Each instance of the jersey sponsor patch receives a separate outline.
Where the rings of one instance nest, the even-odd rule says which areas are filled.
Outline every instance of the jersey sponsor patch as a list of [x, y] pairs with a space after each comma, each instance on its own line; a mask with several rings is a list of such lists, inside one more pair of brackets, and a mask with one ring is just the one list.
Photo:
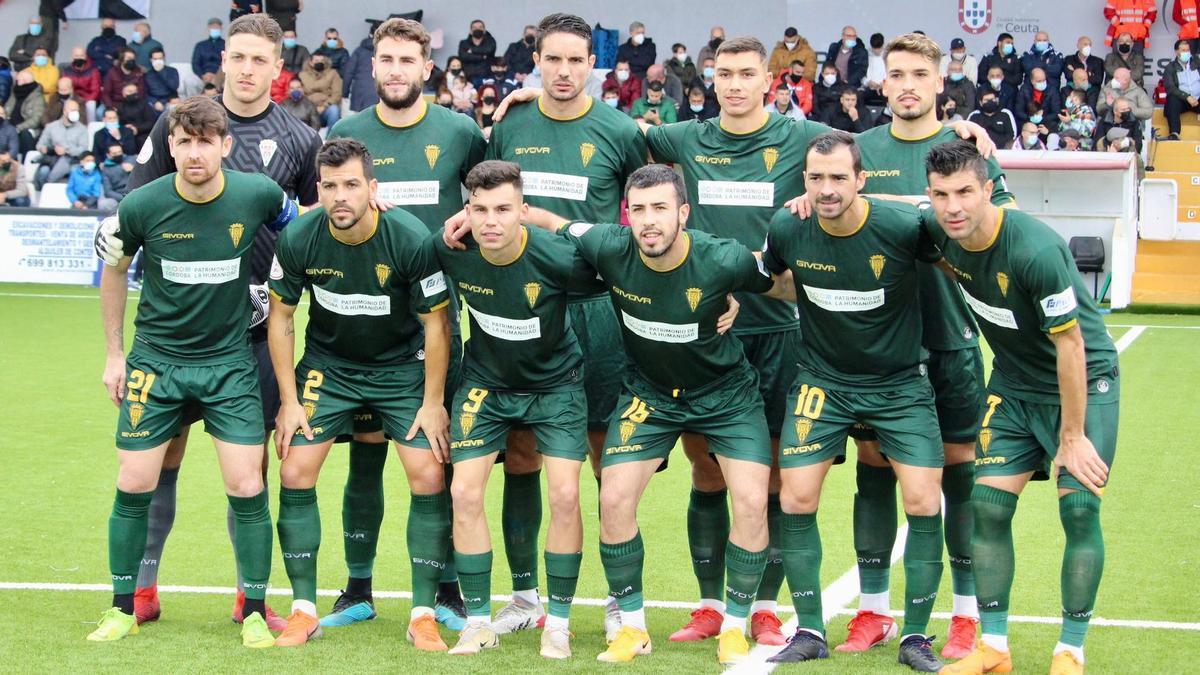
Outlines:
[[809, 301], [819, 307], [828, 311], [841, 312], [853, 312], [866, 311], [882, 307], [885, 303], [885, 289], [864, 292], [835, 289], [826, 289], [803, 284], [802, 286]]
[[760, 207], [774, 207], [774, 184], [770, 182], [749, 182], [700, 180], [698, 184], [698, 203], [706, 205]]
[[439, 271], [421, 280], [421, 287], [424, 297], [432, 297], [447, 290], [447, 285], [443, 272]]
[[546, 172], [522, 171], [521, 175], [523, 186], [523, 193], [527, 196], [558, 198], [579, 201], [587, 200], [588, 182], [588, 177]]
[[480, 311], [468, 304], [469, 312], [481, 329], [489, 335], [507, 341], [523, 341], [541, 338], [540, 321], [537, 317], [524, 320], [517, 320], [491, 315]]
[[1046, 317], [1056, 317], [1065, 315], [1076, 309], [1077, 305], [1076, 297], [1073, 287], [1069, 287], [1060, 292], [1046, 297], [1040, 300], [1040, 304]]
[[979, 317], [988, 321], [998, 326], [1014, 330], [1018, 329], [1014, 314], [1010, 309], [993, 307], [973, 297], [965, 288], [960, 285], [965, 299], [968, 305]]
[[346, 316], [385, 316], [390, 315], [390, 297], [385, 295], [349, 294], [341, 294], [326, 290], [313, 284], [312, 289], [314, 299], [324, 308], [334, 313]]
[[659, 342], [674, 343], [685, 343], [694, 341], [698, 339], [698, 323], [680, 324], [673, 324], [643, 320], [633, 316], [622, 310], [622, 320], [631, 332], [643, 338]]
[[240, 272], [241, 258], [234, 258], [229, 260], [209, 261], [179, 261], [163, 260], [161, 264], [163, 278], [172, 282], [191, 285], [200, 284], [219, 284], [237, 280]]
[[435, 205], [439, 203], [439, 191], [440, 187], [438, 181], [391, 181], [378, 183], [377, 195], [379, 199], [389, 201], [397, 205]]

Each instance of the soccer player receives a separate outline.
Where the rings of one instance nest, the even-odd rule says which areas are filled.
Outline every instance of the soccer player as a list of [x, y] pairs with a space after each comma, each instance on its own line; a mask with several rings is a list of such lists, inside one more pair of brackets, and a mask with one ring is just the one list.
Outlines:
[[1045, 224], [1015, 209], [1000, 209], [988, 202], [994, 188], [990, 170], [972, 146], [956, 142], [933, 147], [926, 161], [932, 210], [943, 236], [942, 251], [995, 356], [977, 448], [976, 481], [972, 495], [975, 524], [972, 542], [975, 577], [983, 635], [976, 650], [960, 662], [944, 667], [942, 673], [1008, 672], [1013, 667], [1007, 640], [1007, 620], [1015, 567], [1012, 522], [1019, 496], [1030, 480], [1046, 480], [1055, 466], [1061, 519], [1066, 541], [1062, 565], [1062, 626], [1051, 664], [1050, 675], [1068, 675], [1084, 672], [1083, 646], [1103, 569], [1104, 545], [1100, 522], [1101, 498], [1116, 451], [1119, 410], [1118, 356], [1097, 308], [1061, 236]]
[[[978, 329], [957, 287], [934, 266], [923, 263], [917, 266], [923, 306], [923, 345], [928, 351], [929, 379], [934, 388], [938, 418], [946, 460], [942, 481], [945, 504], [945, 538], [953, 589], [953, 612], [949, 636], [940, 653], [946, 658], [962, 658], [974, 648], [978, 622], [970, 550], [972, 516], [970, 498], [974, 477], [974, 441], [984, 409], [983, 359], [978, 344]], [[922, 195], [927, 185], [923, 159], [932, 147], [958, 137], [937, 119], [935, 104], [943, 84], [938, 72], [942, 49], [926, 36], [909, 33], [891, 40], [883, 51], [887, 72], [884, 86], [894, 121], [856, 136], [867, 177], [864, 194]], [[849, 637], [836, 651], [862, 651], [895, 637], [897, 628], [889, 610], [889, 581], [892, 551], [897, 534], [896, 477], [881, 452], [872, 430], [856, 429], [851, 432], [859, 446], [853, 523], [861, 591], [859, 611], [850, 624]], [[1014, 202], [997, 161], [987, 161], [993, 186], [992, 203], [1002, 206]]]
[[[120, 408], [116, 441], [119, 466], [116, 497], [109, 523], [109, 558], [114, 588], [113, 607], [104, 613], [89, 641], [113, 641], [138, 631], [134, 607], [137, 568], [145, 547], [148, 514], [164, 457], [188, 407], [199, 411], [215, 444], [234, 521], [233, 544], [243, 577], [239, 591], [245, 594], [242, 639], [247, 647], [270, 647], [274, 642], [265, 620], [265, 595], [271, 566], [272, 536], [269, 503], [261, 473], [264, 436], [260, 422], [262, 409], [255, 364], [248, 338], [251, 308], [245, 301], [256, 237], [261, 228], [281, 229], [297, 212], [278, 185], [264, 177], [221, 169], [221, 159], [232, 150], [225, 116], [218, 102], [195, 96], [178, 105], [166, 116], [171, 153], [178, 173], [157, 180], [130, 194], [119, 207], [117, 233], [124, 252], [115, 265], [102, 268], [101, 300], [108, 353], [103, 380], [112, 401]], [[127, 268], [138, 249], [143, 250], [145, 275], [135, 323], [134, 344], [127, 360], [123, 353]]]
[[[320, 208], [305, 214], [280, 237], [270, 281], [269, 343], [281, 394], [275, 434], [280, 466], [279, 539], [294, 598], [287, 627], [277, 639], [280, 646], [297, 646], [321, 634], [316, 611], [316, 558], [321, 532], [315, 487], [320, 468], [336, 437], [351, 431], [356, 411], [365, 407], [375, 412], [394, 441], [412, 494], [406, 535], [412, 564], [413, 606], [406, 638], [422, 651], [443, 651], [447, 648], [438, 633], [433, 606], [445, 558], [449, 515], [441, 463], [448, 459], [447, 416], [442, 402], [449, 354], [448, 299], [445, 281], [424, 228], [414, 216], [398, 208], [383, 214], [371, 206], [378, 186], [372, 174], [372, 157], [362, 144], [349, 138], [328, 141], [318, 153]], [[309, 289], [312, 299], [303, 358], [295, 365], [293, 315], [305, 288]]]
[[[479, 128], [471, 118], [428, 103], [421, 97], [422, 87], [431, 74], [430, 36], [420, 22], [394, 17], [380, 24], [373, 34], [373, 71], [380, 102], [338, 122], [329, 133], [329, 138], [350, 137], [364, 144], [374, 157], [378, 207], [402, 207], [432, 229], [440, 230], [446, 219], [463, 208], [461, 185], [468, 171], [482, 159], [487, 145]], [[346, 625], [376, 616], [371, 592], [373, 567], [384, 506], [383, 471], [388, 452], [377, 418], [372, 423], [360, 424], [350, 445], [350, 469], [344, 493], [342, 510], [345, 553], [349, 576], [344, 592], [335, 602], [331, 614], [321, 619], [324, 626]], [[435, 614], [449, 629], [462, 630], [466, 618], [453, 570], [452, 551], [448, 548], [448, 564], [439, 587]], [[451, 353], [446, 392], [449, 398], [456, 391], [462, 349], [455, 292], [450, 294]]]
[[[569, 218], [594, 222], [619, 222], [623, 186], [628, 176], [646, 162], [646, 142], [631, 118], [584, 93], [594, 62], [591, 27], [581, 17], [564, 14], [550, 14], [539, 23], [533, 60], [540, 69], [545, 89], [524, 93], [537, 100], [535, 105], [515, 106], [492, 130], [486, 157], [518, 163], [522, 170], [523, 195], [527, 203]], [[498, 613], [494, 624], [500, 634], [536, 626], [544, 614], [538, 595], [537, 540], [541, 519], [540, 462], [529, 432], [511, 433], [505, 457], [505, 483], [502, 516], [505, 550], [513, 580], [513, 601]], [[574, 296], [569, 307], [570, 321], [583, 353], [590, 444], [596, 475], [606, 429], [617, 402], [624, 359], [616, 318], [604, 293]], [[610, 601], [606, 614], [606, 632], [616, 634], [616, 604]]]
[[541, 656], [560, 659], [570, 657], [569, 614], [577, 583], [582, 556], [582, 527], [579, 499], [580, 470], [587, 451], [587, 408], [581, 352], [575, 334], [567, 328], [567, 293], [600, 289], [595, 272], [565, 239], [522, 223], [529, 211], [523, 201], [521, 169], [514, 163], [492, 160], [477, 165], [467, 176], [469, 225], [476, 245], [464, 250], [451, 249], [438, 238], [435, 248], [442, 267], [466, 299], [471, 338], [466, 345], [463, 380], [451, 406], [451, 458], [455, 465], [453, 484], [455, 557], [469, 613], [468, 623], [450, 654], [472, 654], [499, 644], [491, 622], [491, 577], [493, 553], [483, 504], [489, 473], [513, 425], [531, 427], [546, 468], [551, 516], [544, 553], [550, 606], [541, 638]]
[[[270, 86], [282, 68], [281, 50], [282, 32], [278, 24], [265, 13], [244, 16], [231, 23], [221, 65], [227, 82], [219, 101], [226, 113], [233, 147], [222, 161], [223, 168], [249, 173], [262, 173], [276, 182], [292, 198], [306, 207], [317, 202], [315, 157], [322, 140], [311, 128], [270, 100]], [[163, 547], [173, 525], [177, 477], [186, 446], [190, 424], [198, 419], [186, 412], [178, 438], [172, 439], [150, 510], [146, 549], [138, 575], [136, 602], [139, 622], [156, 620], [161, 613], [156, 583]], [[279, 399], [267, 349], [265, 320], [268, 304], [266, 285], [276, 237], [269, 229], [260, 229], [251, 256], [249, 299], [252, 307], [250, 341], [257, 360], [265, 429], [272, 430]], [[139, 155], [129, 182], [130, 191], [176, 170], [170, 153], [168, 124], [166, 115], [160, 117]], [[286, 623], [268, 607], [266, 618], [273, 631], [282, 630]], [[243, 595], [239, 589], [233, 610], [233, 620], [241, 621]], [[227, 519], [231, 539], [234, 533], [232, 510]], [[262, 469], [265, 478], [268, 463], [265, 446]], [[119, 255], [120, 245], [111, 246], [114, 255]]]
[[799, 321], [804, 333], [798, 349], [799, 371], [788, 397], [788, 418], [781, 441], [782, 506], [781, 547], [799, 626], [786, 648], [770, 659], [774, 662], [794, 662], [828, 657], [822, 613], [820, 579], [821, 543], [816, 517], [822, 484], [832, 464], [843, 462], [848, 434], [855, 424], [872, 426], [899, 481], [909, 529], [904, 557], [907, 605], [898, 661], [920, 672], [936, 672], [942, 665], [933, 653], [926, 630], [942, 573], [941, 473], [944, 457], [938, 433], [933, 394], [923, 361], [917, 260], [936, 260], [939, 255], [921, 226], [916, 208], [859, 196], [866, 179], [854, 138], [837, 130], [811, 140], [806, 158], [805, 182], [814, 214], [800, 219], [784, 208], [773, 218], [763, 255], [764, 264], [774, 274], [792, 273], [789, 296], [798, 299]]

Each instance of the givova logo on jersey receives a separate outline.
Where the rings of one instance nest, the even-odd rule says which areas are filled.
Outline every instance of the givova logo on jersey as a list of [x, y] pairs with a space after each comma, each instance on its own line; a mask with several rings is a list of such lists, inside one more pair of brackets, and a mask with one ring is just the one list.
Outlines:
[[992, 0], [958, 0], [958, 17], [960, 26], [968, 33], [974, 35], [982, 33], [990, 27], [992, 16]]

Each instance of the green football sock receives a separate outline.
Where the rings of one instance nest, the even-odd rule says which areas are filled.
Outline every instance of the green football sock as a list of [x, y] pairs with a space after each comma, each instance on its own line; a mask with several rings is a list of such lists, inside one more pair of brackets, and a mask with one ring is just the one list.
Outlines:
[[383, 472], [388, 453], [388, 444], [351, 441], [349, 455], [349, 472], [343, 495], [342, 522], [343, 526], [345, 558], [349, 576], [353, 578], [364, 579], [372, 577], [380, 529], [384, 514]]
[[542, 505], [540, 481], [540, 471], [526, 474], [505, 474], [502, 505], [502, 529], [506, 556], [512, 576], [512, 587], [514, 591], [535, 590], [538, 585], [538, 539], [542, 518]]
[[470, 616], [487, 618], [491, 617], [490, 595], [491, 591], [490, 586], [493, 557], [493, 551], [477, 554], [466, 554], [456, 551], [454, 553], [464, 603]]
[[109, 531], [109, 563], [114, 595], [126, 595], [135, 593], [137, 576], [146, 543], [148, 515], [154, 492], [130, 493], [117, 489], [108, 525]]
[[971, 494], [974, 483], [974, 462], [965, 462], [944, 467], [942, 488], [945, 499], [945, 541], [949, 559], [953, 593], [962, 596], [973, 596], [975, 592], [975, 584], [971, 563], [971, 541], [973, 525], [973, 514], [971, 502]]
[[905, 584], [905, 617], [902, 635], [926, 634], [931, 613], [943, 572], [942, 551], [944, 546], [941, 515], [921, 516], [906, 513], [909, 528], [904, 552]]
[[413, 607], [434, 608], [438, 584], [445, 562], [449, 501], [448, 495], [444, 490], [432, 495], [411, 495], [409, 516], [407, 523], [407, 544], [410, 557], [412, 574]]
[[[448, 518], [447, 531], [447, 546], [445, 558], [446, 563], [439, 581], [439, 585], [457, 584], [458, 576], [455, 559], [452, 527], [453, 523], [453, 504], [452, 499], [447, 514]], [[446, 464], [444, 470], [444, 484], [445, 490], [449, 495], [453, 477], [453, 464]]]
[[726, 614], [736, 618], [746, 618], [749, 614], [749, 609], [755, 598], [755, 593], [761, 582], [767, 556], [767, 549], [752, 552], [742, 548], [730, 541], [726, 546], [726, 587], [725, 591], [726, 605]]
[[885, 593], [889, 590], [891, 557], [897, 533], [896, 478], [890, 467], [875, 467], [858, 462], [856, 472], [857, 492], [854, 497], [853, 512], [853, 537], [858, 560], [858, 568], [861, 592], [865, 594]]
[[730, 533], [730, 518], [727, 503], [727, 490], [708, 492], [700, 491], [693, 488], [690, 492], [687, 514], [687, 530], [689, 546], [694, 574], [699, 583], [700, 598], [717, 600], [724, 596], [725, 548]]
[[818, 631], [821, 635], [825, 635], [820, 580], [820, 568], [822, 560], [822, 547], [816, 513], [801, 514], [781, 513], [781, 547], [788, 584], [797, 618], [798, 627]]
[[769, 541], [766, 563], [756, 595], [756, 601], [776, 601], [784, 579], [785, 573], [781, 551], [781, 545], [780, 522], [782, 514], [780, 503], [780, 498], [778, 494], [768, 494], [767, 522]]
[[972, 555], [982, 633], [994, 635], [1008, 635], [1007, 624], [1010, 594], [1015, 572], [1015, 558], [1012, 534], [1012, 522], [1018, 502], [1018, 495], [995, 488], [977, 483], [972, 490], [972, 504], [974, 516], [974, 526], [972, 542]]
[[315, 488], [301, 489], [291, 489], [281, 486], [279, 499], [280, 503], [277, 524], [278, 534], [286, 572], [291, 583], [294, 600], [304, 600], [315, 603], [317, 596], [317, 558], [321, 537], [321, 524], [316, 492]]
[[176, 492], [179, 467], [172, 469], [161, 469], [159, 478], [149, 510], [147, 522], [147, 540], [140, 564], [137, 587], [142, 588], [156, 586], [158, 570], [166, 540], [173, 526], [176, 509]]
[[1061, 497], [1059, 501], [1060, 517], [1066, 538], [1066, 542], [1061, 572], [1062, 611], [1063, 621], [1060, 636], [1060, 643], [1082, 648], [1094, 607], [1104, 565], [1105, 549], [1100, 520], [1100, 499], [1088, 491], [1076, 491]]
[[547, 592], [549, 596], [549, 606], [548, 611], [551, 616], [568, 619], [577, 587], [582, 558], [582, 553], [553, 553], [548, 551], [544, 553], [547, 578]]
[[254, 600], [261, 600], [265, 598], [272, 563], [273, 533], [267, 493], [265, 489], [253, 497], [239, 497], [228, 495], [227, 498], [235, 516], [235, 534], [234, 543], [235, 553], [243, 579], [242, 583], [246, 598]]
[[626, 612], [634, 612], [643, 609], [642, 576], [645, 551], [640, 532], [631, 539], [625, 542], [614, 544], [600, 543], [600, 555], [602, 564], [609, 587], [609, 595], [617, 600], [619, 608]]

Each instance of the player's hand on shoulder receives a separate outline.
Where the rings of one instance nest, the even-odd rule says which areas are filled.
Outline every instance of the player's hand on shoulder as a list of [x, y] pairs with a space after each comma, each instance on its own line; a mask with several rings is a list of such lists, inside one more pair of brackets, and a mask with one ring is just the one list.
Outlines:
[[513, 91], [503, 99], [493, 114], [493, 124], [500, 122], [507, 113], [510, 106], [530, 102], [534, 100], [541, 95], [543, 90], [539, 88], [522, 88]]
[[116, 407], [120, 407], [125, 395], [125, 382], [126, 362], [123, 354], [109, 355], [106, 359], [104, 372], [102, 376], [102, 382], [106, 389], [110, 399]]
[[107, 265], [115, 267], [124, 255], [124, 243], [118, 236], [120, 224], [117, 215], [113, 214], [101, 220], [98, 225], [94, 237], [94, 248], [96, 256]]
[[807, 192], [785, 202], [784, 206], [792, 213], [799, 218], [806, 219], [812, 215], [812, 205], [808, 197]]
[[464, 236], [470, 231], [470, 227], [466, 207], [456, 213], [445, 221], [442, 236], [443, 242], [448, 248], [458, 250], [465, 250], [466, 246], [461, 241]]
[[302, 433], [307, 440], [313, 440], [313, 434], [308, 422], [308, 417], [303, 407], [296, 401], [282, 402], [276, 417], [275, 442], [277, 457], [282, 461], [287, 459], [294, 434], [298, 432]]

